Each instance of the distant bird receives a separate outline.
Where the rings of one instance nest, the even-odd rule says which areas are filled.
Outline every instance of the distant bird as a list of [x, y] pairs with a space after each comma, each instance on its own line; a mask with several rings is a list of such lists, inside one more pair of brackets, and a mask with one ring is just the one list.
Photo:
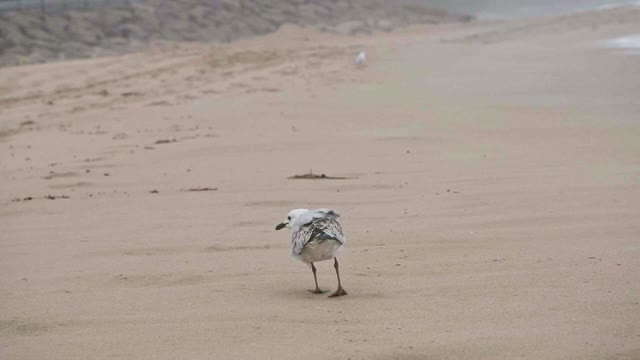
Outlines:
[[337, 290], [328, 297], [335, 297], [347, 295], [347, 292], [342, 288], [340, 279], [339, 266], [336, 255], [345, 243], [346, 239], [340, 225], [336, 219], [341, 215], [330, 209], [319, 209], [315, 210], [301, 209], [294, 209], [288, 213], [287, 218], [281, 223], [276, 226], [274, 230], [279, 230], [285, 227], [292, 228], [292, 256], [311, 266], [314, 277], [315, 285], [315, 290], [308, 290], [316, 294], [321, 294], [328, 291], [319, 289], [314, 262], [316, 262], [334, 259], [334, 267], [336, 271], [338, 286]]
[[366, 62], [366, 53], [363, 51], [361, 51], [357, 56], [355, 60], [355, 61], [356, 66], [364, 66], [364, 65]]

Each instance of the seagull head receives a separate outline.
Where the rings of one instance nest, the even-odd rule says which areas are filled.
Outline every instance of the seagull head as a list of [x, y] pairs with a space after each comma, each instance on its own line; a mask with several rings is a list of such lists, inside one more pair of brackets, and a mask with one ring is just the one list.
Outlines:
[[294, 209], [289, 212], [286, 219], [275, 227], [275, 230], [279, 230], [286, 227], [291, 228], [292, 226], [291, 224], [295, 223], [295, 220], [302, 214], [308, 211], [308, 209]]

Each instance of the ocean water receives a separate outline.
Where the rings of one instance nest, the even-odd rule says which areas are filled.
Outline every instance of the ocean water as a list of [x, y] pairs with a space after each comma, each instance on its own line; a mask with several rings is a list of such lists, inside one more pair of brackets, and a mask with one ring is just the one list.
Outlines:
[[626, 5], [640, 5], [640, 0], [423, 0], [420, 2], [451, 11], [475, 15], [480, 19], [493, 19], [522, 17], [560, 15], [580, 11]]
[[629, 55], [640, 55], [640, 34], [632, 34], [607, 40], [600, 43], [601, 46]]

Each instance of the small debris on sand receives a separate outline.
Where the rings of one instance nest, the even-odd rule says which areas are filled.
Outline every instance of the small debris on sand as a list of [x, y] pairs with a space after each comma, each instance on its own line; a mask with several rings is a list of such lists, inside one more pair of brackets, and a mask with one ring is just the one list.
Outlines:
[[182, 190], [184, 191], [189, 192], [196, 192], [213, 191], [217, 191], [218, 189], [219, 188], [201, 187], [197, 187], [193, 188], [190, 188], [186, 190]]
[[178, 141], [174, 138], [175, 139], [162, 139], [155, 141], [154, 145], [155, 144], [161, 144], [174, 143]]
[[[66, 195], [47, 195], [41, 198], [44, 199], [53, 200], [60, 199], [69, 199], [70, 197]], [[37, 198], [30, 196], [27, 197], [17, 198], [12, 199], [12, 202], [18, 202], [31, 201], [37, 199]]]
[[69, 199], [69, 196], [65, 195], [58, 195], [60, 196], [52, 195], [47, 195], [43, 198], [51, 200], [62, 199]]
[[306, 179], [317, 180], [315, 179], [330, 180], [350, 179], [352, 178], [347, 177], [343, 177], [329, 176], [325, 174], [314, 174], [311, 170], [309, 173], [300, 175], [294, 175], [287, 178], [290, 179]]

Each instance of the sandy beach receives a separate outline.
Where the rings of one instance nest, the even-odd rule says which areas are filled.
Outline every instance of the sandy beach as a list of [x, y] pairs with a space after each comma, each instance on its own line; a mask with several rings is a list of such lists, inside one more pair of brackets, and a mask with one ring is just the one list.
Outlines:
[[[640, 359], [640, 60], [596, 45], [599, 41], [640, 32], [640, 9], [627, 7], [549, 19], [423, 26], [390, 33], [346, 37], [288, 25], [273, 34], [222, 45], [184, 44], [122, 56], [0, 68], [0, 359], [622, 359]], [[349, 295], [334, 299], [306, 292], [314, 285], [311, 270], [289, 256], [290, 233], [273, 230], [290, 209], [328, 207], [338, 210], [348, 239], [340, 258], [342, 282]], [[317, 263], [320, 287], [336, 289], [335, 274], [330, 262]], [[347, 179], [291, 180], [287, 177], [310, 172]], [[361, 49], [369, 54], [366, 66], [358, 69], [352, 61]]]

